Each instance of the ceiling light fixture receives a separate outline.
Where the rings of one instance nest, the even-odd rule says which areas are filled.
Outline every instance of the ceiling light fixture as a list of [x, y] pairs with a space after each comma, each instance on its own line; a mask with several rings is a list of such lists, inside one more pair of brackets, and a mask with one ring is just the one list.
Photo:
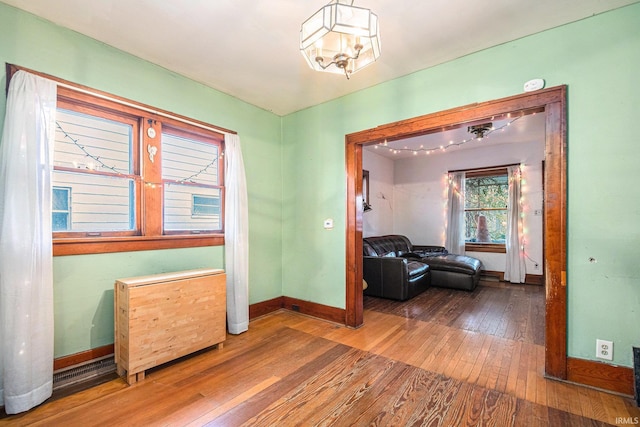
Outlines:
[[333, 0], [302, 23], [300, 34], [300, 50], [312, 69], [345, 75], [349, 79], [351, 75], [375, 61], [380, 55], [380, 40], [378, 22], [378, 17], [368, 9], [353, 6], [353, 0]]
[[474, 134], [476, 139], [480, 140], [484, 138], [485, 134], [486, 134], [490, 131], [494, 130], [493, 128], [493, 124], [489, 122], [490, 123], [485, 123], [477, 125], [472, 126], [468, 126], [468, 132]]

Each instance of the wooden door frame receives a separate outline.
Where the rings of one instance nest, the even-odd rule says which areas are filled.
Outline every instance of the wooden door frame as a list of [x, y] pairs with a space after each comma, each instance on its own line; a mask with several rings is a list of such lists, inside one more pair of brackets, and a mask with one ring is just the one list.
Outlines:
[[565, 85], [490, 101], [468, 105], [383, 125], [370, 129], [346, 135], [347, 215], [346, 244], [346, 298], [345, 323], [352, 328], [363, 325], [362, 265], [362, 148], [366, 145], [441, 131], [444, 128], [500, 115], [538, 108], [542, 109], [546, 117], [545, 143], [544, 198], [544, 253], [546, 305], [545, 322], [545, 372], [547, 376], [563, 379], [567, 378], [566, 332], [567, 328], [566, 291], [566, 177], [567, 173], [566, 162], [566, 89]]

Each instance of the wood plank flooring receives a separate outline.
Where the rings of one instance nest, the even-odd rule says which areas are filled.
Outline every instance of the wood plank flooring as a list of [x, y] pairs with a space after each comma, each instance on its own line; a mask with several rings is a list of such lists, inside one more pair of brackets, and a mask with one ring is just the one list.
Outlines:
[[[640, 412], [631, 399], [543, 378], [544, 350], [538, 342], [540, 333], [529, 321], [540, 314], [535, 299], [519, 292], [537, 293], [531, 289], [512, 289], [495, 298], [504, 301], [497, 305], [489, 301], [497, 288], [482, 285], [475, 296], [462, 291], [452, 293], [434, 288], [425, 293], [423, 304], [433, 304], [428, 310], [416, 302], [392, 303], [366, 300], [365, 325], [356, 330], [287, 311], [280, 311], [251, 321], [249, 332], [236, 336], [229, 335], [222, 350], [211, 349], [149, 371], [145, 380], [130, 387], [120, 378], [46, 403], [24, 414], [0, 417], [0, 425], [103, 426], [400, 426], [424, 425], [437, 426], [593, 426], [616, 425], [617, 418], [639, 417]], [[481, 302], [472, 305], [470, 298]]]

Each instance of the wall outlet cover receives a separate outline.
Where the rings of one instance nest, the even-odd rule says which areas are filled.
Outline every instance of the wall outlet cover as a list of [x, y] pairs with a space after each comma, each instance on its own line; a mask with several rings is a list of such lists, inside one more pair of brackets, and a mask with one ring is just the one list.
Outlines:
[[613, 361], [613, 342], [605, 340], [597, 339], [596, 342], [596, 357], [601, 359]]

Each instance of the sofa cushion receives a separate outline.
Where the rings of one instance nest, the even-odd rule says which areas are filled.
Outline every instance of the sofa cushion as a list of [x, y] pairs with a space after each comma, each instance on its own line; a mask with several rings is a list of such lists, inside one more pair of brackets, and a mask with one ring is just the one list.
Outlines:
[[406, 253], [411, 252], [412, 245], [407, 237], [400, 235], [386, 235], [384, 236], [367, 237], [363, 239], [363, 253], [367, 256], [385, 256], [383, 254], [394, 253], [394, 256], [401, 256]]
[[428, 256], [422, 259], [422, 261], [428, 264], [432, 270], [444, 270], [452, 272], [462, 273], [472, 275], [476, 274], [481, 269], [481, 263], [478, 259], [462, 255], [449, 254], [445, 255]]

